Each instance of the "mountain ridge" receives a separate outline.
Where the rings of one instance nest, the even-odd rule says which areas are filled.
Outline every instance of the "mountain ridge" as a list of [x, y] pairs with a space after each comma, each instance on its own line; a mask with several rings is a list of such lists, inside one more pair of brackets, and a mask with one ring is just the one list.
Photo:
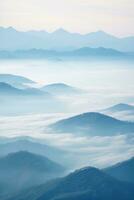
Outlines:
[[85, 33], [73, 32], [69, 31], [64, 28], [61, 27], [54, 30], [50, 32], [44, 29], [40, 29], [38, 30], [34, 29], [23, 31], [17, 29], [11, 26], [7, 27], [0, 26], [0, 30], [6, 30], [21, 32], [25, 33], [34, 32], [44, 32], [50, 34], [52, 34], [56, 32], [63, 32], [73, 34], [84, 35], [95, 34], [93, 33], [100, 34], [104, 34], [109, 35], [113, 37], [120, 38], [120, 39], [125, 38], [134, 37], [133, 35], [119, 37], [114, 35], [115, 34], [108, 33], [102, 30], [93, 31]]
[[1, 50], [9, 50], [26, 49], [37, 48], [54, 49], [69, 50], [84, 47], [84, 46], [97, 47], [102, 46], [106, 48], [111, 48], [122, 51], [134, 51], [133, 45], [134, 41], [134, 36], [119, 38], [117, 37], [104, 32], [105, 31], [100, 31], [83, 34], [76, 33], [72, 33], [61, 28], [56, 30], [51, 33], [46, 32], [45, 29], [43, 32], [42, 30], [38, 31], [19, 31], [11, 27], [7, 28], [0, 27], [0, 34]]
[[20, 89], [24, 89], [30, 87], [26, 84], [32, 84], [30, 85], [35, 84], [36, 84], [36, 82], [30, 79], [23, 76], [11, 74], [0, 74], [0, 82], [4, 82]]
[[40, 89], [51, 94], [56, 95], [75, 95], [80, 94], [85, 91], [82, 91], [81, 89], [73, 87], [73, 86], [63, 83], [54, 83], [46, 85], [45, 85], [42, 87]]
[[104, 109], [104, 111], [116, 112], [125, 111], [134, 111], [134, 106], [132, 105], [127, 104], [123, 103], [119, 103], [119, 104], [114, 105], [108, 108]]
[[132, 200], [133, 198], [134, 190], [133, 192], [134, 187], [133, 185], [128, 183], [122, 182], [110, 176], [104, 172], [96, 168], [92, 167], [88, 167], [77, 170], [62, 178], [57, 180], [51, 181], [45, 184], [32, 189], [15, 197], [14, 196], [14, 200], [29, 200], [27, 199], [34, 200], [54, 200], [52, 199], [59, 200], [78, 200], [76, 199], [87, 200], [91, 199], [94, 200], [107, 200], [107, 199], [111, 200], [114, 198], [120, 200]]
[[51, 129], [59, 132], [60, 133], [69, 132], [69, 133], [86, 135], [101, 136], [108, 136], [128, 133], [132, 133], [134, 130], [134, 123], [126, 121], [123, 121], [107, 115], [96, 112], [86, 112], [88, 113], [83, 113], [79, 115], [76, 115], [72, 117], [65, 119], [59, 121], [49, 126], [51, 132]]
[[0, 83], [0, 96], [1, 94], [3, 98], [4, 95], [11, 96], [9, 95], [14, 96], [14, 95], [19, 96], [25, 96], [23, 97], [28, 96], [43, 96], [43, 95], [47, 97], [47, 98], [52, 97], [51, 94], [47, 93], [49, 92], [44, 92], [38, 89], [34, 88], [21, 89], [14, 87], [7, 83], [1, 82]]
[[134, 183], [134, 157], [133, 157], [129, 159], [118, 163], [112, 166], [105, 168], [104, 171], [105, 172], [110, 175], [121, 181], [124, 181]]
[[59, 177], [65, 173], [65, 168], [61, 165], [47, 158], [47, 157], [25, 151], [18, 151], [20, 152], [10, 153], [5, 156], [0, 158], [0, 182], [2, 185], [6, 185], [5, 192], [8, 194], [15, 192], [20, 191], [23, 189], [26, 189], [31, 187], [37, 185], [44, 183], [49, 180], [56, 177]]
[[110, 48], [98, 47], [94, 47], [84, 46], [84, 47], [73, 49], [75, 50], [64, 51], [44, 49], [45, 48], [36, 48], [19, 50], [11, 51], [4, 51], [0, 50], [0, 59], [21, 59], [25, 58], [26, 59], [30, 58], [35, 59], [47, 59], [45, 58], [52, 59], [56, 59], [58, 62], [58, 60], [67, 59], [85, 58], [89, 58], [91, 59], [95, 58], [110, 59], [133, 59], [134, 53], [132, 52], [126, 52], [120, 51]]

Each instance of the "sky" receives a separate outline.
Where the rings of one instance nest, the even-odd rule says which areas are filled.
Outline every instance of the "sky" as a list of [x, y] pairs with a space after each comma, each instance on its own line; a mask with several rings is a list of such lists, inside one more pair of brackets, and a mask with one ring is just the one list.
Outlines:
[[133, 13], [134, 7], [134, 0], [22, 0], [0, 0], [0, 25], [5, 27], [12, 26], [20, 30], [32, 30], [30, 29], [53, 31], [61, 27], [69, 31], [74, 32], [84, 33], [102, 30], [115, 35], [119, 36], [123, 36], [134, 35], [134, 11]]

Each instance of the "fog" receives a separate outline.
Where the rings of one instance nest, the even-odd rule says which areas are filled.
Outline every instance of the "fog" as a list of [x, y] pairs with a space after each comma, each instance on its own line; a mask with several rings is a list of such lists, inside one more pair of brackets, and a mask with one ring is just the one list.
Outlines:
[[86, 94], [79, 97], [64, 97], [64, 102], [68, 101], [71, 107], [70, 110], [74, 108], [74, 112], [79, 112], [97, 108], [106, 107], [106, 106], [122, 102], [133, 103], [134, 97], [134, 86], [133, 82], [134, 72], [133, 65], [134, 63], [126, 60], [123, 61], [119, 60], [112, 60], [114, 61], [108, 60], [104, 61], [100, 60], [96, 61], [91, 60], [87, 61], [70, 61], [58, 60], [60, 61], [54, 60], [31, 60], [0, 60], [0, 73], [4, 73], [20, 75], [30, 78], [38, 83], [38, 86], [54, 83], [60, 82], [68, 84], [73, 86], [79, 88], [86, 90]]
[[[56, 122], [57, 120], [69, 117], [69, 115], [65, 114], [44, 114], [40, 115], [28, 115], [13, 117], [0, 117], [0, 134], [1, 138], [5, 137], [12, 138], [20, 137], [20, 136], [24, 138], [28, 136], [34, 138], [34, 140], [40, 143], [45, 144], [56, 147], [60, 149], [67, 150], [65, 151], [70, 152], [70, 156], [67, 161], [63, 164], [71, 163], [70, 168], [78, 168], [90, 165], [100, 167], [109, 166], [109, 163], [113, 164], [119, 161], [127, 159], [133, 156], [134, 152], [134, 135], [128, 135], [107, 136], [103, 137], [97, 136], [82, 136], [74, 135], [69, 133], [63, 134], [65, 133], [60, 133], [48, 132], [47, 125]], [[59, 160], [62, 162], [62, 159]]]
[[[47, 125], [52, 123], [58, 120], [72, 116], [78, 113], [92, 111], [100, 110], [107, 107], [121, 102], [134, 104], [134, 86], [133, 82], [134, 72], [133, 63], [128, 61], [100, 61], [66, 61], [58, 60], [60, 61], [50, 60], [0, 60], [0, 73], [14, 74], [24, 76], [37, 82], [36, 87], [52, 83], [65, 83], [83, 90], [84, 91], [81, 95], [63, 96], [58, 96], [59, 100], [65, 104], [65, 109], [55, 111], [51, 110], [51, 115], [48, 111], [41, 112], [37, 110], [35, 114], [33, 112], [17, 116], [0, 116], [0, 137], [10, 137], [8, 138], [23, 136], [30, 136], [42, 143], [54, 146], [68, 151], [75, 155], [75, 158], [69, 157], [74, 160], [72, 168], [77, 168], [88, 165], [103, 167], [131, 157], [134, 153], [134, 138], [132, 134], [131, 136], [125, 135], [98, 137], [83, 136], [73, 135], [69, 133], [64, 134], [60, 134], [52, 132], [48, 132]], [[115, 117], [127, 120], [134, 120], [134, 115], [129, 116], [125, 111], [124, 113], [116, 113]]]

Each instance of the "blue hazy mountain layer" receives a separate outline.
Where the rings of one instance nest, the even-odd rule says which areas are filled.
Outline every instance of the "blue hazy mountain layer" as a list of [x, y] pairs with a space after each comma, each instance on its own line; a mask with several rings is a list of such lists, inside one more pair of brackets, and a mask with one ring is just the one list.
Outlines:
[[4, 138], [1, 140], [5, 142], [0, 143], [0, 157], [3, 157], [9, 154], [9, 153], [13, 153], [21, 151], [25, 151], [44, 156], [44, 155], [52, 160], [56, 162], [58, 162], [62, 165], [63, 163], [67, 165], [69, 159], [68, 159], [70, 154], [66, 151], [55, 147], [50, 145], [44, 144], [42, 144], [34, 139], [30, 137], [31, 138], [23, 137], [17, 137], [19, 138], [14, 138], [6, 139], [8, 138]]
[[27, 88], [29, 84], [30, 85], [35, 84], [35, 83], [34, 81], [22, 76], [15, 75], [11, 74], [0, 74], [0, 82], [3, 82], [11, 85], [15, 87], [23, 89], [23, 88]]
[[87, 46], [94, 47], [100, 47], [111, 48], [122, 51], [134, 51], [134, 37], [132, 36], [123, 38], [119, 38], [101, 31], [94, 32], [90, 33], [84, 35], [76, 33], [70, 33], [63, 29], [59, 29], [53, 32], [54, 33], [49, 33], [45, 31], [30, 31], [24, 32], [18, 31], [11, 27], [7, 28], [0, 27], [0, 38], [1, 50], [11, 50], [24, 49], [39, 48], [48, 49], [69, 50], [79, 48]]
[[30, 87], [23, 89], [18, 88], [14, 87], [9, 84], [2, 82], [0, 82], [0, 95], [1, 103], [0, 108], [1, 106], [0, 113], [1, 115], [20, 114], [34, 112], [32, 113], [43, 112], [51, 112], [55, 110], [59, 111], [63, 109], [63, 103], [59, 100], [57, 99], [51, 94], [42, 90], [36, 88]]
[[128, 133], [133, 133], [134, 131], [134, 123], [125, 121], [122, 121], [106, 115], [94, 112], [88, 112], [90, 113], [86, 113], [75, 116], [67, 119], [61, 120], [49, 126], [49, 128], [58, 132], [63, 133], [67, 133], [80, 134], [104, 136], [116, 135]]
[[123, 112], [128, 111], [134, 111], [134, 106], [132, 105], [121, 103], [119, 104], [117, 104], [106, 109], [103, 111], [114, 112], [120, 112], [125, 111]]
[[80, 94], [83, 93], [81, 92], [83, 91], [78, 88], [73, 87], [69, 85], [62, 83], [54, 83], [52, 84], [46, 85], [41, 88], [40, 89], [51, 94], [56, 95], [70, 95], [77, 94], [75, 95]]
[[34, 188], [28, 191], [23, 192], [12, 199], [17, 200], [54, 200], [52, 199], [59, 200], [90, 200], [88, 199], [95, 200], [105, 200], [109, 199], [110, 200], [114, 199], [123, 200], [131, 200], [133, 199], [134, 191], [134, 185], [130, 183], [120, 181], [116, 179], [102, 171], [96, 168], [92, 167], [86, 167], [88, 168], [83, 168], [74, 172], [63, 178], [52, 181], [49, 182], [45, 184]]
[[25, 50], [7, 51], [0, 51], [0, 59], [41, 59], [54, 59], [58, 61], [58, 60], [75, 59], [92, 59], [96, 58], [101, 59], [128, 59], [132, 60], [134, 56], [134, 53], [124, 52], [109, 48], [105, 48], [101, 47], [96, 48], [86, 47], [82, 47], [84, 48], [76, 49], [77, 50], [63, 51], [50, 50], [42, 49], [33, 49]]
[[106, 173], [120, 180], [134, 183], [134, 157], [130, 159], [123, 162], [121, 162], [117, 164], [107, 168], [104, 170]]
[[46, 157], [28, 152], [26, 151], [18, 151], [20, 152], [11, 153], [7, 155], [4, 157], [0, 158], [0, 184], [4, 186], [6, 185], [6, 187], [2, 194], [7, 194], [22, 190], [23, 189], [29, 188], [32, 186], [38, 185], [42, 183], [44, 183], [50, 179], [57, 177], [64, 174], [65, 170], [65, 168], [59, 164], [51, 160]]

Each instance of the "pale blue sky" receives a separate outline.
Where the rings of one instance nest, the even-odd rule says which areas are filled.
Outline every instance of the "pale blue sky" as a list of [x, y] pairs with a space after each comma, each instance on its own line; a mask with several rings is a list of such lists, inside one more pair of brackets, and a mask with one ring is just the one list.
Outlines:
[[52, 31], [58, 28], [62, 27], [69, 31], [74, 32], [86, 33], [99, 30], [103, 30], [109, 33], [120, 36], [134, 35], [134, 0], [0, 0], [0, 26], [12, 26], [20, 30], [40, 29], [44, 29], [48, 31]]

